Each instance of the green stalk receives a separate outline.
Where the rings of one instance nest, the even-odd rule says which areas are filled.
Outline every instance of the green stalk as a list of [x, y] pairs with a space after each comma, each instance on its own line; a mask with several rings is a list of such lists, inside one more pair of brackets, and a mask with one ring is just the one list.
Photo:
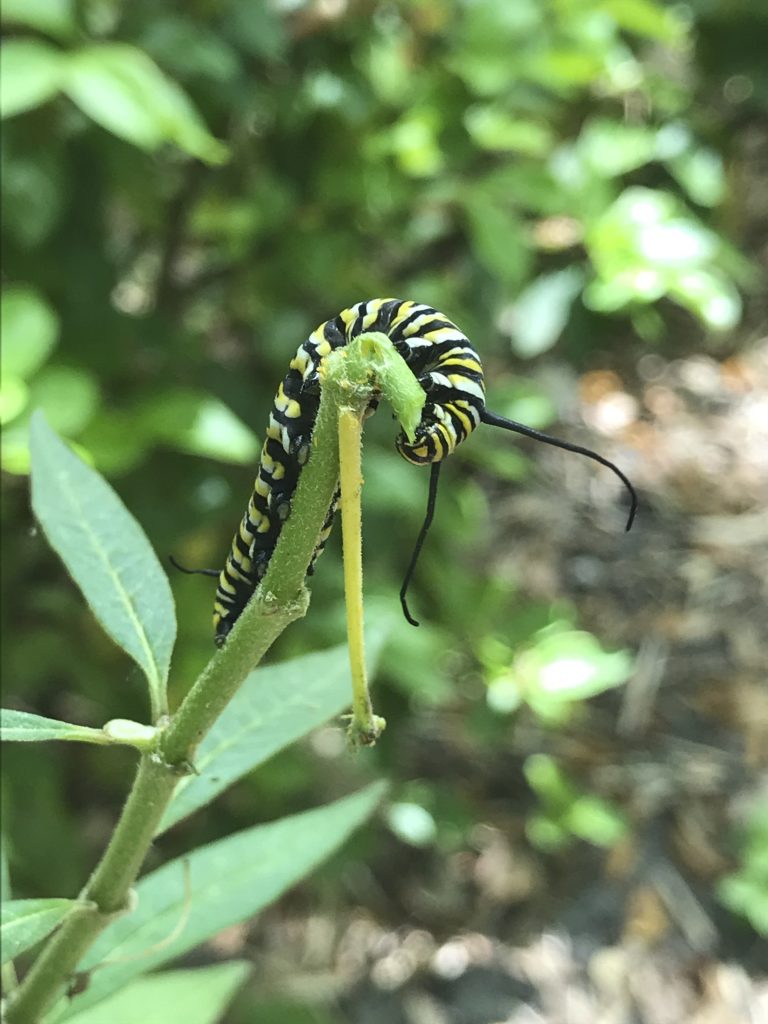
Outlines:
[[180, 776], [190, 771], [196, 748], [234, 694], [283, 630], [307, 611], [309, 596], [303, 582], [338, 483], [339, 467], [337, 428], [340, 407], [357, 408], [361, 415], [375, 393], [382, 391], [392, 402], [406, 429], [410, 431], [414, 404], [423, 403], [425, 395], [385, 335], [361, 335], [352, 345], [331, 354], [326, 360], [320, 406], [313, 439], [311, 456], [301, 475], [287, 520], [264, 580], [238, 620], [223, 648], [214, 655], [165, 727], [159, 722], [156, 743], [141, 756], [136, 776], [107, 849], [82, 892], [83, 906], [75, 909], [46, 944], [16, 991], [8, 998], [7, 1024], [37, 1024], [55, 1000], [60, 997], [83, 955], [116, 913], [130, 912], [130, 893]]
[[115, 914], [128, 909], [129, 894], [163, 813], [173, 794], [179, 776], [153, 754], [145, 754], [140, 759], [136, 777], [106, 851], [80, 896], [86, 905], [73, 911], [44, 947], [9, 1004], [7, 1011], [7, 1024], [37, 1024], [54, 999], [58, 997], [84, 954]]
[[364, 645], [363, 581], [362, 560], [361, 503], [362, 476], [361, 467], [362, 415], [358, 409], [341, 408], [339, 414], [339, 439], [343, 557], [348, 646], [353, 698], [348, 738], [353, 750], [362, 745], [373, 745], [385, 727], [385, 720], [374, 714], [368, 684]]

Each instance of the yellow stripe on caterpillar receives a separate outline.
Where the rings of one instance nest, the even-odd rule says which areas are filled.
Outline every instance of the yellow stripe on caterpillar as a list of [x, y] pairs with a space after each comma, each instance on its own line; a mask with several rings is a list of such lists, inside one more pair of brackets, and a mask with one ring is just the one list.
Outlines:
[[474, 422], [470, 415], [462, 408], [459, 405], [459, 403], [449, 403], [445, 406], [448, 411], [453, 413], [462, 425], [468, 435], [474, 428]]

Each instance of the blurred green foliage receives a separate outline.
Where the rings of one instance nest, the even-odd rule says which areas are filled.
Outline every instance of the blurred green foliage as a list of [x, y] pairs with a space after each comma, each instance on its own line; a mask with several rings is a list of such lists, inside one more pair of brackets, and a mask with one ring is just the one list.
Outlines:
[[[731, 124], [754, 115], [768, 98], [768, 75], [760, 39], [768, 14], [746, 0], [697, 0], [684, 6], [648, 0], [357, 0], [328, 5], [310, 0], [178, 4], [153, 0], [5, 0], [0, 89], [4, 277], [2, 395], [4, 634], [25, 640], [6, 649], [6, 676], [16, 701], [43, 714], [100, 725], [113, 715], [142, 716], [142, 689], [135, 672], [107, 643], [34, 529], [26, 495], [28, 421], [35, 406], [112, 480], [162, 556], [171, 551], [188, 564], [220, 565], [249, 492], [252, 466], [274, 389], [296, 347], [317, 323], [359, 299], [388, 293], [432, 303], [458, 322], [480, 349], [489, 370], [492, 408], [543, 429], [557, 417], [557, 402], [544, 387], [515, 378], [558, 344], [578, 370], [613, 346], [616, 359], [649, 343], [674, 343], [682, 325], [714, 346], [738, 320], [751, 272], [728, 238], [740, 224], [730, 141]], [[413, 597], [423, 628], [413, 631], [400, 620], [396, 590], [423, 512], [427, 479], [392, 451], [392, 426], [383, 412], [366, 426], [365, 557], [368, 619], [392, 624], [392, 642], [384, 659], [382, 704], [393, 735], [410, 710], [474, 709], [461, 724], [471, 742], [500, 750], [508, 739], [508, 719], [492, 699], [522, 700], [545, 718], [627, 678], [630, 661], [574, 629], [575, 617], [518, 596], [519, 582], [490, 562], [489, 481], [509, 488], [527, 477], [529, 462], [506, 439], [479, 432], [452, 461]], [[103, 835], [103, 808], [121, 796], [126, 762], [97, 750], [57, 751], [43, 761], [20, 749], [6, 758], [18, 785], [10, 800], [11, 856], [22, 892], [76, 892], [91, 856], [64, 808], [61, 787], [97, 798], [88, 834]], [[218, 835], [231, 814], [242, 823], [305, 806], [309, 786], [333, 788], [336, 767], [314, 750], [287, 751], [250, 781], [247, 800], [229, 797], [201, 828]], [[198, 579], [174, 579], [180, 635], [169, 686], [178, 697], [210, 651], [210, 588]], [[328, 645], [344, 636], [338, 549], [332, 543], [314, 576], [311, 616], [280, 642], [282, 655]], [[389, 825], [409, 842], [431, 842], [430, 822], [442, 804], [404, 788]], [[552, 697], [546, 668], [566, 657], [580, 662], [585, 689]], [[51, 866], [38, 820], [57, 831], [60, 857]], [[386, 737], [378, 756], [397, 775], [398, 756]], [[565, 617], [569, 629], [558, 636], [545, 630]]]
[[566, 621], [555, 621], [540, 631], [516, 652], [505, 643], [494, 637], [485, 637], [483, 654], [487, 672], [489, 706], [501, 713], [514, 712], [525, 702], [542, 722], [552, 725], [564, 724], [579, 702], [623, 684], [632, 675], [633, 661], [628, 652], [605, 652], [596, 638], [588, 633], [571, 629]]
[[147, 1024], [159, 1024], [170, 1019], [181, 1018], [191, 1024], [216, 1024], [230, 1000], [249, 974], [249, 965], [241, 960], [223, 964], [217, 964], [195, 970], [166, 971], [132, 981], [117, 993], [91, 1008], [86, 1009], [70, 1018], [72, 1024], [98, 1024], [106, 1020], [125, 1022], [139, 1018]]
[[745, 822], [736, 837], [740, 863], [736, 870], [724, 876], [719, 880], [717, 888], [719, 897], [725, 906], [746, 918], [760, 935], [768, 937], [768, 809], [763, 798], [758, 795]]
[[574, 838], [579, 838], [599, 846], [612, 847], [627, 834], [627, 824], [621, 812], [609, 802], [594, 795], [582, 793], [566, 776], [556, 761], [548, 755], [536, 754], [527, 758], [523, 768], [526, 778], [538, 799], [542, 808], [528, 817], [526, 831], [530, 842], [544, 851], [555, 851], [568, 844]]
[[[2, 80], [4, 201], [11, 286], [4, 297], [14, 350], [33, 316], [36, 359], [4, 373], [5, 468], [24, 472], [25, 409], [41, 403], [54, 426], [93, 445], [98, 466], [117, 473], [134, 467], [157, 444], [248, 462], [253, 451], [236, 419], [221, 430], [224, 411], [193, 385], [204, 383], [244, 410], [214, 368], [252, 370], [262, 354], [271, 374], [314, 322], [355, 300], [385, 291], [407, 291], [448, 311], [483, 341], [495, 322], [521, 356], [539, 355], [558, 340], [580, 293], [591, 310], [634, 313], [669, 296], [716, 330], [734, 326], [741, 308], [734, 281], [746, 278], [743, 264], [701, 219], [724, 198], [722, 157], [696, 134], [685, 78], [663, 71], [691, 50], [690, 13], [646, 0], [526, 0], [509, 5], [490, 0], [356, 4], [332, 14], [311, 3], [255, 5], [244, 0], [183, 11], [172, 5], [116, 2], [6, 4]], [[269, 335], [275, 353], [254, 353], [246, 338]], [[65, 343], [51, 356], [52, 316], [63, 324]], [[162, 391], [157, 382], [178, 376], [188, 386], [179, 394]]]

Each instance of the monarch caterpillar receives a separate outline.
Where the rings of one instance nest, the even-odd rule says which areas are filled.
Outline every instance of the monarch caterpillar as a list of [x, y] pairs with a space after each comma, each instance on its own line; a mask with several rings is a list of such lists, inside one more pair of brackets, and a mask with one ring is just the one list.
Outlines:
[[[441, 463], [482, 421], [586, 456], [613, 470], [627, 487], [632, 500], [626, 529], [630, 529], [638, 502], [630, 481], [614, 464], [591, 450], [552, 437], [486, 410], [483, 368], [475, 348], [454, 323], [431, 306], [392, 298], [378, 298], [355, 304], [319, 326], [298, 349], [275, 396], [251, 499], [236, 532], [223, 570], [188, 570], [172, 561], [180, 570], [218, 577], [213, 619], [216, 645], [221, 646], [267, 569], [283, 526], [290, 514], [291, 501], [304, 465], [310, 457], [313, 431], [320, 403], [321, 366], [328, 355], [362, 333], [376, 331], [387, 335], [427, 395], [413, 442], [402, 431], [395, 441], [398, 452], [411, 463], [431, 466], [427, 509], [399, 595], [404, 614], [410, 624], [419, 625], [407, 609], [407, 590], [434, 515]], [[338, 488], [327, 513], [307, 574], [311, 575], [330, 533], [340, 494]], [[374, 413], [379, 400], [372, 398], [367, 413]]]

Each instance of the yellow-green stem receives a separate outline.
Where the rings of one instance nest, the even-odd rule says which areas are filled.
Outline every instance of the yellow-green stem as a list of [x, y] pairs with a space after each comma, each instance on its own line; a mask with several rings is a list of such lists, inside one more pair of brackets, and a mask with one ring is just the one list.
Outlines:
[[344, 581], [349, 655], [353, 693], [353, 707], [348, 736], [353, 746], [374, 744], [384, 727], [384, 720], [374, 715], [369, 691], [365, 661], [362, 560], [361, 505], [362, 472], [361, 465], [362, 413], [342, 406], [339, 411], [338, 419]]

